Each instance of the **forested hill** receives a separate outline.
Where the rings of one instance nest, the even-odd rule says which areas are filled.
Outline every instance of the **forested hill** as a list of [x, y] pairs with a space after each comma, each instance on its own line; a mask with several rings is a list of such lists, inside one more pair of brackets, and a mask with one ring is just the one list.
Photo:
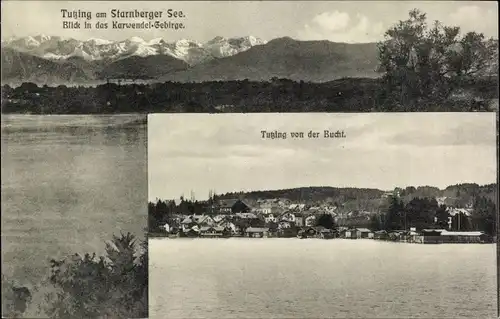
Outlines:
[[416, 197], [439, 198], [443, 198], [446, 204], [462, 206], [468, 204], [475, 196], [486, 197], [496, 202], [497, 195], [497, 183], [482, 185], [471, 183], [465, 184], [458, 184], [449, 186], [444, 189], [440, 189], [436, 187], [428, 186], [397, 188], [393, 190], [386, 190], [363, 188], [310, 187], [287, 189], [244, 192], [234, 192], [217, 195], [218, 199], [240, 198], [252, 201], [260, 199], [268, 199], [279, 198], [286, 199], [296, 202], [310, 203], [341, 204], [357, 203], [354, 207], [370, 209], [369, 201], [375, 206], [385, 195], [397, 192], [403, 200], [408, 201]]
[[222, 195], [218, 195], [218, 198], [224, 199], [229, 198], [243, 198], [248, 200], [267, 199], [279, 198], [288, 199], [295, 202], [322, 202], [337, 201], [342, 202], [347, 200], [362, 199], [374, 199], [379, 198], [386, 192], [378, 189], [358, 188], [347, 188], [325, 187], [303, 187], [301, 188], [275, 190], [269, 190], [245, 192], [233, 193], [227, 193]]

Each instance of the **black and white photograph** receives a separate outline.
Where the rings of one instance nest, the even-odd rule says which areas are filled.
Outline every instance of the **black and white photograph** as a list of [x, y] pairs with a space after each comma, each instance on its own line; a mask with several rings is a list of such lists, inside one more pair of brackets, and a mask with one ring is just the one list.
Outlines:
[[6, 0], [1, 2], [1, 206], [2, 318], [229, 318], [495, 318], [500, 277], [495, 256], [498, 220], [497, 164], [498, 128], [498, 3], [489, 1], [101, 1]]
[[192, 112], [198, 113], [243, 112], [329, 112], [494, 111], [498, 109], [498, 4], [492, 1], [321, 1], [201, 1], [177, 2], [159, 1], [147, 2], [125, 1], [3, 1], [2, 7], [2, 108], [4, 113], [54, 114], [147, 112], [151, 113]]
[[148, 309], [147, 291], [148, 278], [146, 234], [147, 222], [145, 206], [147, 202], [147, 134], [144, 116], [132, 115], [95, 116], [79, 115], [3, 115], [1, 119], [1, 245], [2, 269], [2, 318], [146, 318]]
[[148, 116], [149, 286], [149, 318], [497, 318], [496, 249], [497, 180], [496, 113], [377, 113], [325, 114], [152, 114]]

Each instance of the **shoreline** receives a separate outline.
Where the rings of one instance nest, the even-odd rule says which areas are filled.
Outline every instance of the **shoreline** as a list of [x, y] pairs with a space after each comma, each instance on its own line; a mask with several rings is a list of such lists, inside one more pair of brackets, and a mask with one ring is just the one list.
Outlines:
[[237, 236], [223, 237], [191, 237], [169, 236], [148, 235], [147, 238], [149, 240], [167, 240], [165, 239], [174, 240], [224, 240], [235, 239], [258, 240], [273, 240], [282, 239], [291, 240], [289, 239], [298, 240], [311, 240], [334, 241], [348, 241], [353, 242], [360, 241], [364, 242], [368, 241], [375, 242], [394, 243], [401, 244], [409, 244], [430, 245], [434, 245], [449, 244], [456, 245], [460, 244], [467, 245], [472, 245], [470, 244], [478, 245], [497, 244], [496, 240], [489, 242], [468, 242], [470, 243], [462, 242], [429, 242], [425, 243], [399, 240], [381, 240], [365, 238], [356, 239], [340, 238], [335, 238], [327, 239], [310, 237], [312, 238], [285, 237], [262, 237], [258, 238], [254, 237]]

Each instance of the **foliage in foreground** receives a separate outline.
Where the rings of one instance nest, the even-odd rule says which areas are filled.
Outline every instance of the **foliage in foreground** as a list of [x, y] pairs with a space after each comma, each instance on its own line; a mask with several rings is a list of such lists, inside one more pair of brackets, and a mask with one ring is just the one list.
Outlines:
[[422, 111], [422, 107], [430, 103], [444, 104], [455, 94], [465, 87], [466, 82], [483, 77], [490, 77], [498, 74], [498, 42], [492, 39], [486, 40], [482, 33], [470, 32], [461, 35], [459, 27], [442, 25], [438, 20], [429, 26], [426, 14], [415, 9], [409, 12], [409, 18], [394, 25], [385, 32], [385, 40], [379, 43], [379, 53], [380, 69], [384, 74], [383, 79], [388, 106], [409, 111]]
[[[51, 260], [50, 271], [47, 288], [54, 288], [43, 296], [44, 301], [38, 305], [39, 317], [60, 318], [146, 318], [148, 314], [148, 259], [147, 242], [142, 243], [139, 248], [135, 238], [132, 234], [128, 233], [120, 236], [113, 236], [112, 240], [106, 243], [106, 255], [98, 257], [94, 254], [85, 254], [83, 257], [77, 254], [60, 260]], [[19, 318], [27, 315], [27, 309], [32, 299], [31, 292], [25, 287], [17, 287], [2, 274], [2, 317]]]
[[106, 255], [97, 258], [95, 254], [85, 254], [82, 259], [78, 254], [62, 260], [51, 260], [51, 270], [50, 283], [56, 287], [57, 292], [47, 294], [44, 310], [46, 315], [52, 318], [138, 318], [147, 317], [148, 302], [147, 298], [148, 292], [148, 276], [147, 243], [142, 243], [142, 250], [139, 257], [136, 257], [136, 243], [135, 238], [131, 233], [118, 237], [114, 235], [112, 241], [106, 243]]

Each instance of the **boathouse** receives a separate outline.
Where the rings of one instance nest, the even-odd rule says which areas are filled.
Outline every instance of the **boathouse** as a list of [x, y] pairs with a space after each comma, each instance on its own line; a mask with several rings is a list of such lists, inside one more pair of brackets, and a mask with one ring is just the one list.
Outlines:
[[387, 231], [384, 230], [374, 231], [374, 239], [379, 240], [385, 240], [389, 238]]
[[488, 243], [492, 241], [491, 237], [487, 235], [483, 232], [477, 231], [457, 231], [437, 230], [433, 230], [425, 229], [421, 232], [423, 239], [423, 244], [430, 243], [428, 244], [436, 243], [434, 244], [443, 243]]
[[247, 237], [260, 238], [267, 237], [268, 233], [268, 228], [254, 227], [249, 227], [245, 230], [245, 234]]
[[297, 237], [302, 238], [312, 238], [317, 237], [318, 232], [315, 228], [311, 226], [312, 227], [306, 227], [298, 231]]
[[356, 238], [359, 239], [373, 239], [374, 237], [374, 233], [370, 230], [366, 228], [356, 228]]
[[206, 227], [201, 227], [200, 232], [200, 236], [205, 237], [222, 237], [224, 234], [224, 227], [216, 227], [204, 226]]

